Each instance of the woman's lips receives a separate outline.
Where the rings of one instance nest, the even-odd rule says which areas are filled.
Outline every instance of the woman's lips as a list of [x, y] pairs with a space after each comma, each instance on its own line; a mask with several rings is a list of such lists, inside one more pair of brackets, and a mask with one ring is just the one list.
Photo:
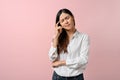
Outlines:
[[70, 24], [69, 24], [65, 26], [70, 26]]

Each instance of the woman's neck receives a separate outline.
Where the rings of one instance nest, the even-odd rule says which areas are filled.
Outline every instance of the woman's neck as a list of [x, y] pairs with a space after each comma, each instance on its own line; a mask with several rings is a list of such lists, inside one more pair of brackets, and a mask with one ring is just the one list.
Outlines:
[[70, 41], [71, 37], [72, 39], [74, 32], [75, 34], [76, 29], [75, 28], [68, 31], [66, 31]]

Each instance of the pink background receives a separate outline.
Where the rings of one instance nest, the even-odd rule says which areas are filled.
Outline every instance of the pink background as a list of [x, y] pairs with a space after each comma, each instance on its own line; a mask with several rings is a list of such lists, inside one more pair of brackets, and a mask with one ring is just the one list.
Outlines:
[[51, 80], [52, 72], [52, 68], [50, 64], [50, 62], [48, 58], [48, 51], [50, 47], [51, 38], [52, 38], [54, 31], [54, 26], [56, 14], [60, 8], [66, 8], [70, 9], [73, 13], [75, 17], [76, 23], [76, 28], [80, 31], [86, 33], [90, 36], [91, 42], [89, 61], [87, 68], [84, 74], [85, 78], [85, 80], [120, 80], [120, 25], [120, 0], [0, 0], [0, 80]]

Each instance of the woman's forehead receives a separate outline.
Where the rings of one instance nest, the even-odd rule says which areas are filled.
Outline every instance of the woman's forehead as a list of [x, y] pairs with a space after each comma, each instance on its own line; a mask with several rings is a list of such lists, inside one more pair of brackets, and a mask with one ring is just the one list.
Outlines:
[[62, 13], [60, 16], [60, 20], [64, 19], [65, 17], [70, 16], [70, 15], [66, 13]]

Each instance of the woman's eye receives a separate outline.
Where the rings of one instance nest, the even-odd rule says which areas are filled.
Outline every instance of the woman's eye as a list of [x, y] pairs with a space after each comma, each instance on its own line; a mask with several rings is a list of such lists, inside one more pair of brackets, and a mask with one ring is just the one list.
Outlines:
[[69, 16], [67, 16], [66, 19], [69, 19]]

